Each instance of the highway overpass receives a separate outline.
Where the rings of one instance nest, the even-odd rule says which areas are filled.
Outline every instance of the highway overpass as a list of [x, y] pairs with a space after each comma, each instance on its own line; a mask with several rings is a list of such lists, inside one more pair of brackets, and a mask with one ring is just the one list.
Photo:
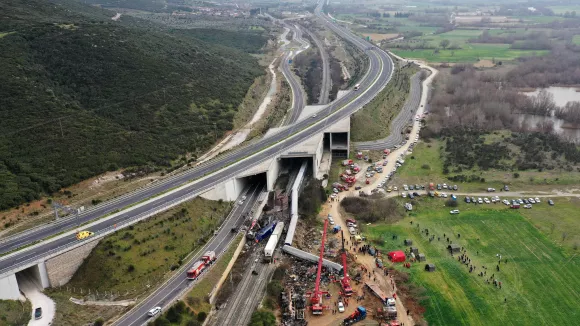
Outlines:
[[[218, 192], [228, 200], [236, 198], [250, 182], [252, 178], [263, 178], [270, 190], [273, 185], [275, 170], [269, 175], [270, 165], [284, 159], [307, 157], [312, 159], [313, 167], [317, 167], [318, 156], [325, 145], [325, 133], [329, 136], [329, 149], [337, 151], [348, 150], [348, 132], [340, 128], [351, 115], [371, 100], [381, 91], [391, 78], [393, 63], [386, 53], [341, 27], [334, 25], [318, 9], [316, 14], [325, 21], [333, 31], [352, 43], [368, 55], [368, 71], [360, 81], [360, 90], [349, 92], [328, 105], [319, 108], [315, 116], [302, 114], [293, 125], [272, 132], [261, 139], [222, 155], [215, 159], [184, 172], [115, 199], [96, 206], [77, 216], [39, 227], [5, 239], [0, 244], [0, 254], [5, 254], [0, 260], [0, 298], [11, 298], [17, 285], [15, 274], [22, 271], [30, 272], [38, 276], [39, 283], [42, 287], [51, 286], [49, 279], [50, 272], [46, 268], [46, 262], [67, 252], [83, 247], [86, 243], [75, 239], [74, 234], [80, 225], [84, 228], [95, 232], [94, 240], [202, 194], [210, 198]], [[224, 191], [216, 191], [215, 187], [224, 187]], [[255, 174], [245, 175], [253, 169]], [[260, 172], [259, 166], [265, 172]]]

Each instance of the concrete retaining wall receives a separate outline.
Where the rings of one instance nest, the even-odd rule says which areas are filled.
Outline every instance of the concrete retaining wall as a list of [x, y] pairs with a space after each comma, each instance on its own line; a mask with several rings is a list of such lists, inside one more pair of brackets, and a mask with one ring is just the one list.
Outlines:
[[45, 262], [46, 270], [48, 274], [48, 278], [51, 286], [53, 287], [65, 285], [69, 281], [85, 259], [99, 242], [98, 239], [87, 243], [84, 245], [50, 259]]
[[246, 243], [246, 237], [244, 236], [238, 245], [237, 249], [234, 253], [232, 258], [226, 268], [220, 279], [216, 285], [212, 290], [209, 301], [212, 306], [215, 302], [216, 297], [221, 287], [226, 280], [226, 279], [237, 259], [240, 253], [244, 247]]

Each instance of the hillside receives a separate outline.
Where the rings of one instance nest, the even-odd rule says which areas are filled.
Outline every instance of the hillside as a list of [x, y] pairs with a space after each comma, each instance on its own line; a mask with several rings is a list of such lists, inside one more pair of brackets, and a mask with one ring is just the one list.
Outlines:
[[253, 57], [241, 51], [196, 39], [185, 31], [173, 32], [147, 22], [124, 16], [120, 21], [110, 20], [114, 13], [70, 0], [30, 1], [7, 0], [0, 2], [0, 157], [0, 210], [12, 207], [105, 171], [122, 167], [152, 165], [157, 167], [168, 166], [171, 160], [187, 152], [198, 153], [207, 148], [224, 132], [230, 129], [236, 109], [255, 78], [264, 72]]

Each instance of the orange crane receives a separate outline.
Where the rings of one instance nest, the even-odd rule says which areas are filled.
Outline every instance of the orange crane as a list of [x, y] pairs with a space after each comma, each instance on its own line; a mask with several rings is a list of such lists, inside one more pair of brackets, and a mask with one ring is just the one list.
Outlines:
[[343, 277], [340, 281], [341, 287], [342, 287], [342, 291], [344, 296], [348, 297], [352, 296], [353, 291], [351, 286], [350, 283], [350, 279], [348, 274], [347, 263], [347, 258], [346, 251], [344, 245], [345, 242], [344, 237], [343, 231], [341, 229], [342, 245], [342, 257], [343, 273]]
[[320, 290], [321, 268], [322, 270], [324, 248], [328, 223], [328, 219], [325, 219], [322, 238], [321, 243], [319, 259], [318, 263], [317, 274], [315, 284], [315, 288], [313, 293], [306, 293], [310, 295], [311, 310], [313, 315], [321, 315], [325, 307], [322, 304], [322, 298], [323, 294], [327, 294], [329, 292], [323, 292]]

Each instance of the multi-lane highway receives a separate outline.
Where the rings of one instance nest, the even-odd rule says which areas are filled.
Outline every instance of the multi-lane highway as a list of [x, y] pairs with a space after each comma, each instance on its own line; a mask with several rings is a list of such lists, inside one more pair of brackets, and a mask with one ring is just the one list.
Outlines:
[[[57, 223], [52, 223], [23, 234], [16, 235], [5, 240], [0, 245], [0, 253], [6, 253], [21, 247], [75, 228], [82, 223], [86, 223], [131, 206], [131, 208], [115, 214], [110, 218], [97, 220], [90, 228], [91, 231], [98, 233], [122, 222], [133, 219], [137, 216], [166, 209], [179, 199], [188, 198], [198, 195], [252, 167], [281, 153], [323, 131], [328, 126], [349, 116], [375, 97], [390, 80], [393, 66], [390, 57], [383, 51], [341, 27], [332, 24], [328, 18], [317, 10], [317, 15], [325, 21], [333, 31], [366, 52], [369, 58], [368, 72], [360, 81], [360, 90], [351, 92], [330, 104], [327, 109], [315, 118], [304, 119], [285, 129], [268, 137], [194, 168], [142, 189], [96, 206], [74, 218], [67, 219]], [[0, 275], [10, 272], [19, 267], [42, 258], [45, 253], [60, 247], [75, 244], [77, 240], [69, 236], [61, 238], [57, 236], [41, 242], [40, 246], [33, 249], [29, 247], [14, 254], [0, 258]]]
[[239, 234], [230, 232], [232, 228], [240, 226], [244, 220], [245, 213], [250, 212], [254, 203], [264, 186], [262, 185], [253, 185], [244, 193], [247, 197], [245, 201], [242, 205], [237, 205], [231, 212], [216, 235], [200, 250], [176, 273], [152, 294], [141, 302], [122, 317], [115, 322], [114, 325], [131, 326], [140, 326], [148, 322], [147, 312], [156, 306], [165, 307], [173, 303], [175, 298], [179, 297], [183, 292], [188, 290], [196, 281], [191, 281], [186, 278], [187, 269], [192, 266], [194, 262], [201, 258], [204, 252], [209, 250], [214, 251], [219, 259], [221, 254], [226, 250], [231, 242]]
[[357, 150], [383, 150], [400, 144], [405, 141], [402, 131], [413, 119], [414, 115], [418, 108], [421, 100], [422, 89], [420, 77], [420, 73], [417, 73], [411, 77], [410, 92], [408, 97], [400, 111], [391, 124], [390, 134], [386, 137], [379, 140], [353, 143]]

